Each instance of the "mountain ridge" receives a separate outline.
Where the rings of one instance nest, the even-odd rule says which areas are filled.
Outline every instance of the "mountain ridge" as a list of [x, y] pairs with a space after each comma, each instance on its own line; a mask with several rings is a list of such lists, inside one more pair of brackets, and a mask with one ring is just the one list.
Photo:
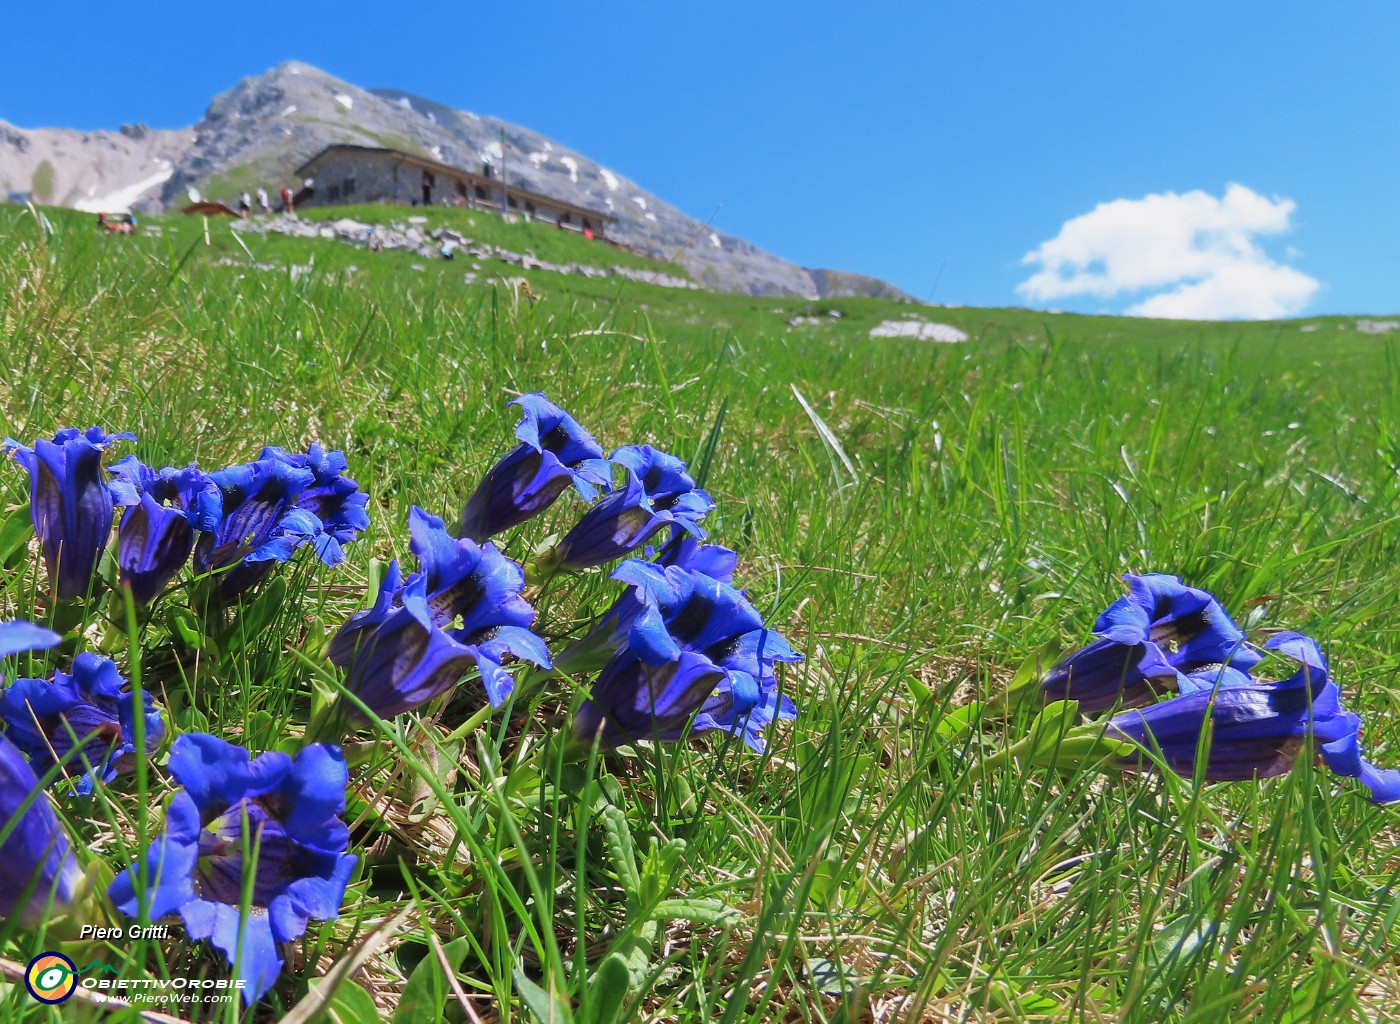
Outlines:
[[618, 242], [684, 268], [699, 284], [717, 291], [815, 298], [864, 295], [913, 300], [891, 284], [854, 272], [802, 267], [695, 219], [624, 176], [535, 131], [494, 117], [465, 111], [394, 88], [363, 89], [302, 62], [290, 61], [243, 80], [211, 101], [202, 118], [188, 129], [155, 129], [128, 124], [115, 131], [88, 132], [61, 128], [21, 129], [0, 120], [0, 189], [32, 192], [39, 201], [89, 210], [155, 210], [183, 205], [190, 189], [226, 201], [261, 185], [275, 194], [311, 156], [336, 143], [382, 146], [421, 155], [467, 170], [504, 161], [510, 183], [611, 214], [617, 220], [608, 233]]

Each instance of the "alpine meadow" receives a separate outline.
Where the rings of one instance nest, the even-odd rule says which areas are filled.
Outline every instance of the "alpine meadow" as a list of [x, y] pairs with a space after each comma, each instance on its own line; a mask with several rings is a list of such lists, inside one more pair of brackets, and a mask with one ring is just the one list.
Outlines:
[[[917, 304], [879, 297], [761, 297], [691, 288], [681, 267], [540, 225], [423, 206], [422, 231], [459, 230], [523, 262], [373, 250], [334, 235], [335, 218], [354, 217], [389, 233], [405, 211], [367, 206], [306, 211], [304, 232], [250, 231], [230, 219], [143, 214], [138, 234], [95, 233], [88, 213], [10, 204], [0, 213], [0, 515], [0, 1021], [452, 1022], [1367, 1022], [1395, 1018], [1400, 999], [1400, 607], [1400, 348], [1355, 316], [1216, 324]], [[539, 258], [599, 272], [549, 273]]]

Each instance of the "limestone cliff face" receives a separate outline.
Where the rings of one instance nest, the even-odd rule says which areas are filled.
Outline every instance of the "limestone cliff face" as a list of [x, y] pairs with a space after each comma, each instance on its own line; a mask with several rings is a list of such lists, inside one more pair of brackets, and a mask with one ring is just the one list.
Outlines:
[[166, 132], [126, 126], [117, 132], [77, 132], [66, 129], [19, 130], [0, 121], [0, 188], [34, 193], [36, 200], [94, 210], [153, 209], [183, 206], [192, 187], [208, 198], [230, 201], [260, 185], [273, 194], [296, 182], [295, 169], [328, 145], [339, 142], [401, 149], [475, 171], [490, 162], [499, 174], [502, 162], [510, 182], [616, 216], [610, 234], [621, 242], [683, 267], [707, 288], [760, 295], [820, 296], [862, 294], [907, 297], [886, 283], [854, 274], [809, 270], [704, 225], [615, 172], [531, 130], [493, 118], [451, 108], [397, 90], [364, 90], [303, 63], [289, 62], [241, 82], [212, 101], [202, 119], [190, 129]]

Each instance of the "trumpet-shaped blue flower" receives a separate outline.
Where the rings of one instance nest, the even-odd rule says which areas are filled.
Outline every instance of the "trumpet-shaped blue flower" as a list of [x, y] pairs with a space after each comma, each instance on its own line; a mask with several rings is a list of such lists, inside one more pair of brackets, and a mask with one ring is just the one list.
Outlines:
[[121, 502], [102, 471], [102, 452], [116, 440], [136, 440], [130, 433], [108, 435], [96, 426], [82, 433], [76, 427], [59, 430], [52, 442], [40, 437], [32, 449], [7, 438], [3, 447], [29, 472], [31, 479], [31, 516], [42, 550], [51, 590], [60, 600], [86, 596], [93, 581], [99, 559], [110, 540], [115, 504], [126, 504], [127, 492], [121, 492]]
[[294, 468], [311, 470], [313, 477], [312, 483], [299, 493], [296, 500], [297, 506], [311, 513], [321, 523], [321, 529], [312, 542], [319, 558], [328, 566], [338, 565], [345, 559], [342, 547], [368, 528], [370, 521], [367, 509], [368, 495], [360, 490], [356, 481], [344, 475], [349, 463], [341, 451], [328, 451], [318, 443], [312, 442], [306, 454], [290, 453], [279, 447], [269, 446], [263, 449], [259, 459], [277, 459]]
[[[20, 750], [0, 732], [0, 918], [16, 916], [25, 925], [37, 924], [49, 906], [61, 911], [72, 903], [81, 875], [65, 833], [34, 772]], [[61, 640], [57, 634], [26, 621], [0, 622], [0, 659], [24, 651], [52, 647]]]
[[698, 523], [716, 505], [685, 471], [685, 462], [662, 451], [646, 445], [619, 448], [610, 460], [626, 470], [626, 484], [602, 498], [557, 545], [553, 557], [554, 564], [576, 570], [604, 564], [637, 549], [668, 524], [703, 541], [707, 533]]
[[635, 559], [622, 563], [612, 577], [632, 586], [640, 607], [628, 626], [625, 642], [608, 661], [591, 688], [591, 695], [574, 718], [579, 738], [589, 742], [596, 735], [611, 746], [638, 739], [679, 740], [691, 732], [718, 730], [739, 734], [750, 747], [762, 751], [766, 726], [774, 720], [795, 718], [796, 706], [778, 691], [774, 663], [802, 660], [779, 634], [765, 627], [760, 615], [739, 591], [712, 578], [674, 566], [662, 567]]
[[82, 874], [73, 856], [68, 838], [34, 771], [20, 751], [4, 734], [0, 734], [0, 838], [0, 918], [18, 917], [23, 925], [32, 926], [40, 922], [49, 908], [60, 913], [73, 902]]
[[201, 573], [220, 570], [215, 591], [223, 599], [231, 599], [266, 578], [277, 564], [287, 562], [301, 545], [312, 544], [323, 562], [331, 566], [343, 560], [342, 546], [368, 527], [367, 498], [352, 479], [342, 475], [347, 463], [342, 453], [312, 444], [306, 454], [293, 454], [276, 447], [266, 447], [257, 461], [214, 472], [210, 477], [222, 493], [222, 518], [212, 533], [201, 535], [194, 550], [194, 566]]
[[[1109, 720], [1109, 735], [1159, 754], [1172, 771], [1189, 778], [1194, 773], [1199, 747], [1208, 742], [1204, 772], [1206, 781], [1228, 781], [1277, 776], [1289, 772], [1310, 740], [1333, 772], [1361, 780], [1375, 802], [1384, 803], [1400, 799], [1400, 771], [1378, 769], [1362, 758], [1359, 740], [1360, 718], [1342, 707], [1339, 688], [1331, 678], [1325, 659], [1314, 640], [1292, 632], [1273, 637], [1266, 645], [1301, 665], [1292, 677], [1279, 682], [1261, 682], [1231, 668], [1197, 673], [1191, 691], [1142, 709], [1122, 712]], [[1122, 768], [1145, 771], [1152, 764], [1145, 757], [1124, 759]]]
[[[79, 776], [76, 786], [78, 793], [91, 793], [96, 779], [107, 783], [135, 766], [137, 701], [133, 692], [123, 689], [124, 682], [113, 661], [85, 651], [75, 658], [72, 673], [56, 672], [52, 680], [21, 678], [0, 694], [0, 715], [13, 742], [30, 757], [36, 769], [42, 773], [80, 747], [80, 751], [65, 763], [66, 772]], [[143, 691], [141, 714], [147, 752], [155, 751], [164, 734], [163, 719], [149, 692]]]
[[1248, 672], [1262, 657], [1245, 643], [1245, 636], [1210, 593], [1183, 585], [1178, 577], [1163, 574], [1127, 575], [1129, 594], [1114, 603], [1098, 617], [1093, 631], [1100, 639], [1053, 666], [1042, 681], [1041, 690], [1046, 700], [1076, 699], [1085, 713], [1105, 710], [1117, 704], [1130, 708], [1151, 703], [1158, 692], [1191, 689], [1189, 674], [1211, 666], [1227, 665]]
[[722, 545], [701, 543], [695, 536], [680, 528], [673, 528], [671, 539], [655, 556], [654, 561], [659, 566], [674, 566], [704, 575], [723, 583], [732, 584], [738, 558], [736, 552]]
[[158, 470], [143, 464], [133, 455], [116, 462], [110, 471], [115, 478], [114, 487], [129, 497], [118, 531], [118, 564], [121, 582], [130, 589], [136, 604], [148, 604], [159, 595], [189, 559], [198, 533], [214, 531], [221, 519], [223, 494], [210, 476], [192, 465], [182, 469], [170, 467]]
[[[153, 921], [179, 913], [189, 938], [210, 940], [237, 969], [237, 977], [247, 982], [243, 995], [250, 1004], [260, 999], [283, 969], [277, 945], [301, 937], [311, 919], [337, 919], [357, 857], [347, 853], [349, 834], [343, 819], [348, 772], [339, 747], [311, 743], [293, 758], [275, 751], [250, 759], [248, 751], [208, 734], [197, 733], [180, 736], [172, 746], [169, 771], [183, 787], [169, 804], [164, 832], [145, 851], [146, 884], [143, 888], [137, 864], [125, 869], [111, 885], [108, 893], [121, 912], [136, 918], [144, 902]], [[246, 881], [252, 881], [248, 906], [243, 906]]]
[[0, 659], [6, 658], [18, 653], [51, 648], [60, 642], [61, 637], [53, 631], [26, 621], [18, 620], [0, 623]]
[[490, 470], [464, 507], [459, 535], [478, 542], [521, 524], [548, 508], [571, 484], [586, 501], [595, 499], [598, 488], [610, 485], [610, 468], [599, 444], [571, 417], [540, 394], [525, 394], [510, 403], [520, 407], [524, 416], [515, 431], [520, 443]]
[[316, 481], [312, 469], [295, 467], [277, 458], [264, 458], [251, 463], [234, 466], [209, 474], [222, 495], [222, 517], [213, 531], [200, 535], [195, 546], [192, 565], [199, 574], [217, 571], [216, 594], [230, 600], [265, 579], [277, 564], [287, 562], [298, 548], [315, 540], [323, 530], [318, 516], [296, 504], [300, 495]]
[[[629, 586], [584, 636], [572, 642], [556, 661], [556, 667], [566, 675], [599, 669], [612, 654], [626, 642], [627, 634], [645, 606], [645, 600], [635, 588]], [[664, 568], [670, 566], [705, 576], [725, 584], [732, 584], [733, 574], [737, 566], [737, 553], [723, 546], [704, 544], [680, 528], [673, 528], [671, 540], [658, 551], [646, 549], [654, 565]]]
[[414, 506], [409, 515], [411, 546], [421, 569], [404, 581], [395, 562], [383, 581], [374, 607], [351, 617], [331, 641], [329, 657], [347, 672], [346, 686], [378, 715], [386, 718], [411, 709], [446, 692], [474, 667], [479, 671], [487, 697], [493, 706], [502, 706], [513, 688], [513, 679], [502, 663], [510, 655], [547, 668], [551, 663], [546, 644], [529, 629], [536, 611], [522, 596], [524, 571], [488, 542], [480, 545], [467, 538], [452, 538], [441, 520]]

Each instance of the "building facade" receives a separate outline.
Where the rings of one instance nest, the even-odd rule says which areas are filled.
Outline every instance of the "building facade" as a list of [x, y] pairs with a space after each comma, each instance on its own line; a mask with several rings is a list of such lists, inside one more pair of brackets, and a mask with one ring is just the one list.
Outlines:
[[328, 147], [306, 162], [296, 173], [313, 183], [309, 196], [299, 201], [298, 206], [321, 206], [356, 203], [388, 203], [425, 206], [452, 205], [506, 213], [596, 237], [603, 237], [615, 217], [562, 200], [500, 182], [488, 164], [480, 174], [394, 149], [341, 144]]

